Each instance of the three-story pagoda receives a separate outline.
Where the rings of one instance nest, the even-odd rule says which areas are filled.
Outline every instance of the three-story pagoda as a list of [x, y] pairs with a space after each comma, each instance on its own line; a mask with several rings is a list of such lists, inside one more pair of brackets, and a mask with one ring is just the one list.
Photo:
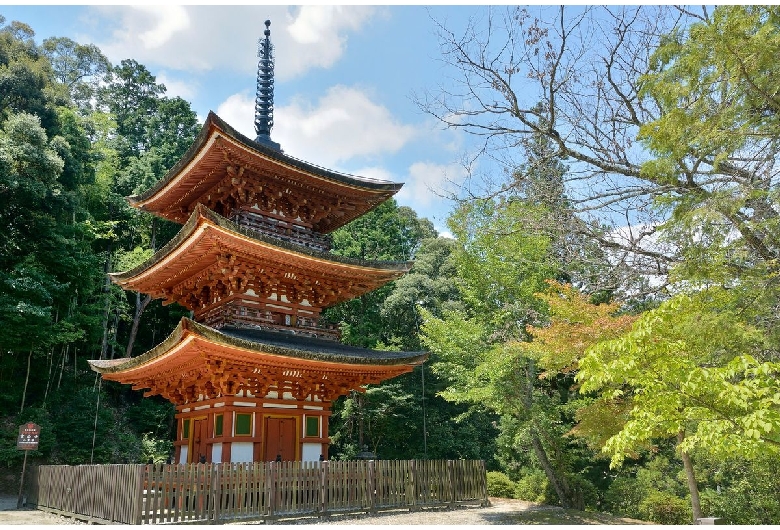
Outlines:
[[109, 275], [121, 288], [142, 292], [169, 303], [178, 303], [191, 310], [193, 318], [183, 318], [170, 336], [154, 349], [134, 358], [89, 361], [101, 377], [146, 390], [145, 396], [160, 395], [177, 405], [176, 463], [289, 460], [317, 460], [327, 456], [330, 407], [335, 398], [412, 370], [426, 358], [423, 352], [384, 352], [339, 344], [337, 331], [317, 325], [323, 308], [363, 295], [408, 272], [412, 262], [369, 262], [331, 255], [329, 233], [371, 210], [397, 192], [402, 184], [361, 178], [330, 171], [286, 155], [269, 137], [273, 122], [273, 57], [267, 20], [265, 38], [260, 40], [254, 140], [243, 136], [211, 112], [198, 137], [183, 158], [152, 189], [127, 199], [136, 208], [184, 225], [180, 232], [151, 258], [130, 271]]

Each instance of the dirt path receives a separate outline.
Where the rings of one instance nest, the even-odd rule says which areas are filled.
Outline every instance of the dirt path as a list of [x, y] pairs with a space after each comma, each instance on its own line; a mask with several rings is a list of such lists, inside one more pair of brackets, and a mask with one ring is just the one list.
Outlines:
[[73, 520], [33, 509], [27, 509], [25, 508], [17, 510], [17, 496], [0, 495], [0, 526], [9, 525], [49, 525], [74, 524]]
[[[281, 521], [277, 524], [306, 525], [463, 525], [550, 524], [554, 525], [575, 524], [614, 525], [639, 524], [647, 524], [640, 521], [619, 518], [599, 513], [583, 512], [510, 499], [491, 498], [491, 506], [483, 508], [476, 507], [453, 510], [430, 510], [414, 512], [403, 511], [389, 512], [371, 516], [335, 516], [326, 520], [308, 519]], [[79, 524], [75, 520], [32, 509], [16, 509], [17, 497], [0, 496], [0, 525], [36, 525]]]

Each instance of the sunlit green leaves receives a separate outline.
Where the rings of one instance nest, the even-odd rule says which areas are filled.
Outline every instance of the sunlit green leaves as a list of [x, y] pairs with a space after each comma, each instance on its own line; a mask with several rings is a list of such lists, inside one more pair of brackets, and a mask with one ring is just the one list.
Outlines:
[[632, 399], [632, 408], [621, 431], [607, 440], [604, 450], [610, 454], [614, 465], [618, 465], [641, 445], [658, 438], [671, 437], [680, 432], [687, 432], [680, 449], [687, 451], [700, 447], [711, 453], [733, 453], [746, 455], [775, 446], [780, 449], [780, 385], [777, 381], [778, 367], [776, 363], [756, 361], [750, 353], [763, 350], [764, 335], [733, 309], [733, 292], [717, 287], [688, 294], [681, 294], [642, 316], [624, 336], [600, 343], [589, 349], [581, 363], [578, 378], [585, 392], [594, 391], [613, 398], [630, 392]]

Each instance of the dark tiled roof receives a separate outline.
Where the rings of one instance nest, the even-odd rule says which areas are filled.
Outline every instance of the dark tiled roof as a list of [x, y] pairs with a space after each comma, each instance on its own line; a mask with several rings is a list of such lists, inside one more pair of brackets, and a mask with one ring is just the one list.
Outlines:
[[378, 364], [395, 364], [391, 361], [405, 361], [426, 355], [422, 352], [407, 352], [374, 350], [351, 346], [325, 339], [312, 338], [282, 331], [272, 331], [259, 329], [230, 327], [222, 327], [219, 332], [230, 337], [245, 341], [298, 351], [333, 357], [339, 362], [347, 362], [348, 358], [354, 362]]
[[356, 365], [415, 365], [424, 361], [428, 354], [424, 352], [404, 352], [372, 350], [345, 345], [338, 342], [301, 336], [290, 333], [241, 328], [225, 328], [217, 330], [195, 322], [185, 316], [167, 339], [151, 350], [137, 357], [108, 360], [92, 360], [88, 361], [94, 370], [101, 373], [116, 373], [137, 367], [164, 355], [179, 343], [184, 336], [185, 331], [189, 331], [216, 343], [264, 353], [305, 360]]

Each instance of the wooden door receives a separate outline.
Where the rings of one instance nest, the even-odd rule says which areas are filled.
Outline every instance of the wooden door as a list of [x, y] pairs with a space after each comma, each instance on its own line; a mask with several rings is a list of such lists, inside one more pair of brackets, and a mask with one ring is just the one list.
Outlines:
[[208, 436], [207, 431], [207, 420], [204, 416], [204, 418], [193, 419], [192, 425], [192, 445], [189, 460], [190, 463], [199, 463], [204, 461], [204, 457], [206, 462], [210, 461], [210, 456], [208, 453], [208, 448], [206, 442]]
[[267, 418], [266, 425], [265, 456], [265, 461], [274, 461], [280, 458], [284, 461], [296, 460], [296, 447], [297, 443], [296, 430], [296, 422], [295, 418]]

